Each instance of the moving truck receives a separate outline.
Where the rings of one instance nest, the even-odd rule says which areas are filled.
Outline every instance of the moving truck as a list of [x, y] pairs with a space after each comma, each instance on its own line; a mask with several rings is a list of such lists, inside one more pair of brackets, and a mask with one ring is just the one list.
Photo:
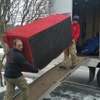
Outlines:
[[[99, 62], [100, 63], [100, 59], [99, 61], [100, 57], [100, 0], [62, 0], [64, 1], [59, 0], [55, 0], [54, 5], [54, 13], [57, 14], [67, 14], [71, 15], [72, 19], [74, 15], [78, 15], [80, 19], [79, 18], [79, 23], [81, 28], [81, 32], [78, 40], [78, 46], [82, 46], [84, 43], [88, 43], [89, 42], [92, 40], [94, 41], [97, 34], [98, 36], [98, 46], [96, 50], [94, 50], [95, 53], [93, 54], [97, 56], [98, 60], [96, 60], [96, 62]], [[92, 50], [96, 48], [92, 45], [93, 42], [89, 43], [91, 44], [89, 48], [89, 46], [88, 46], [82, 51], [84, 55], [84, 52], [88, 52], [88, 49]], [[94, 62], [95, 63], [95, 59], [92, 59], [92, 63]], [[89, 55], [89, 56], [93, 56], [91, 52]], [[95, 68], [94, 64], [93, 64], [90, 65], [87, 66], [94, 66]], [[100, 66], [100, 64], [98, 65]]]
[[64, 1], [59, 0], [55, 0], [53, 10], [54, 8], [54, 13], [57, 14], [67, 14], [71, 15], [72, 18], [74, 15], [78, 15], [80, 18], [79, 23], [81, 27], [81, 34], [79, 38], [79, 45], [82, 45], [83, 44], [85, 40], [89, 39], [93, 39], [94, 38], [96, 33], [99, 34], [100, 34], [100, 0], [62, 0]]
[[[84, 55], [91, 58], [87, 60], [84, 64], [81, 65], [87, 66], [89, 69], [89, 83], [93, 80], [95, 75], [96, 69], [98, 69], [97, 75], [96, 76], [98, 85], [100, 86], [100, 52], [100, 0], [55, 0], [54, 7], [54, 14], [69, 14], [72, 19], [74, 15], [78, 15], [80, 19], [79, 18], [79, 23], [81, 27], [81, 33], [77, 44], [80, 46], [83, 45], [86, 40], [88, 41], [93, 40], [98, 34], [99, 44], [97, 50], [98, 53], [94, 55], [92, 55], [92, 53], [89, 55]], [[99, 100], [100, 98], [100, 94], [97, 93], [99, 93], [100, 89], [98, 88], [87, 85], [84, 85], [82, 84], [69, 81], [67, 81], [64, 77], [65, 81], [62, 82], [62, 79], [58, 81], [58, 83], [50, 89], [42, 96], [40, 100]], [[90, 49], [95, 49], [92, 46], [94, 44], [91, 44], [91, 47]], [[97, 96], [96, 96], [97, 94], [99, 95]], [[81, 57], [83, 56], [82, 54]], [[84, 52], [86, 52], [85, 50]], [[94, 95], [95, 93], [96, 95]], [[81, 80], [82, 82], [82, 79]]]

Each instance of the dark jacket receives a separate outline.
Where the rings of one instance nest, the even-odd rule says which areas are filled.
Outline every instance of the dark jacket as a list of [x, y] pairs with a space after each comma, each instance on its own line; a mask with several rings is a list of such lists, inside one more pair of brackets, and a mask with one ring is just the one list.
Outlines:
[[6, 56], [7, 60], [6, 66], [5, 69], [4, 77], [9, 78], [17, 78], [21, 76], [23, 74], [21, 72], [23, 67], [24, 67], [30, 71], [34, 73], [37, 73], [38, 71], [38, 69], [32, 66], [26, 59], [22, 53], [22, 52], [19, 51], [13, 48], [9, 50]]

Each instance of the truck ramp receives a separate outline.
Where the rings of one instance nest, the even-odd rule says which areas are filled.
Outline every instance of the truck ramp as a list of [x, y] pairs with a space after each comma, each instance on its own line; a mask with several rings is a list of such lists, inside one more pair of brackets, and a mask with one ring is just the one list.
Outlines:
[[[59, 68], [59, 67], [61, 64], [61, 63], [57, 65], [56, 65], [51, 69], [45, 73], [37, 79], [32, 83], [29, 85], [29, 90], [30, 94], [29, 96], [29, 100], [39, 100], [39, 98], [43, 95], [55, 84], [60, 80], [61, 81], [63, 81], [65, 79], [78, 68], [83, 64], [81, 63], [84, 63], [88, 60], [87, 57], [78, 57], [77, 60], [77, 67], [73, 69], [69, 68], [71, 67], [71, 61], [69, 60], [68, 64], [68, 68], [66, 69]], [[19, 93], [15, 96], [14, 96], [13, 100], [21, 100], [21, 93]]]

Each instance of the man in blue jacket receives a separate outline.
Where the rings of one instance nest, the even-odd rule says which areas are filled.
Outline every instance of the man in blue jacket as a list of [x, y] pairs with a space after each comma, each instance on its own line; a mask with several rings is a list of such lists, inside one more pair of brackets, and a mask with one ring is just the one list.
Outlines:
[[22, 73], [21, 73], [23, 65], [26, 69], [27, 69], [34, 73], [38, 73], [39, 70], [31, 65], [26, 59], [22, 53], [23, 45], [22, 41], [18, 39], [17, 39], [13, 41], [13, 48], [9, 50], [7, 54], [6, 55], [7, 63], [5, 69], [4, 78], [5, 76], [7, 90], [3, 100], [12, 100], [13, 98], [15, 87], [16, 86], [21, 90], [22, 94], [22, 100], [29, 100], [29, 88], [25, 78]]

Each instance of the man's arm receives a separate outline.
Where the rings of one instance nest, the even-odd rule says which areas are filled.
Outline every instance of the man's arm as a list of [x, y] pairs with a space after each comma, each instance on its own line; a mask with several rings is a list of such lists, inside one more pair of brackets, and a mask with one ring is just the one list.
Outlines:
[[32, 66], [26, 59], [22, 53], [18, 54], [15, 55], [15, 59], [17, 62], [18, 63], [22, 66], [29, 70], [30, 71], [34, 73], [37, 73], [38, 72], [38, 68]]
[[80, 25], [78, 23], [77, 28], [74, 36], [74, 40], [77, 41], [80, 34]]

